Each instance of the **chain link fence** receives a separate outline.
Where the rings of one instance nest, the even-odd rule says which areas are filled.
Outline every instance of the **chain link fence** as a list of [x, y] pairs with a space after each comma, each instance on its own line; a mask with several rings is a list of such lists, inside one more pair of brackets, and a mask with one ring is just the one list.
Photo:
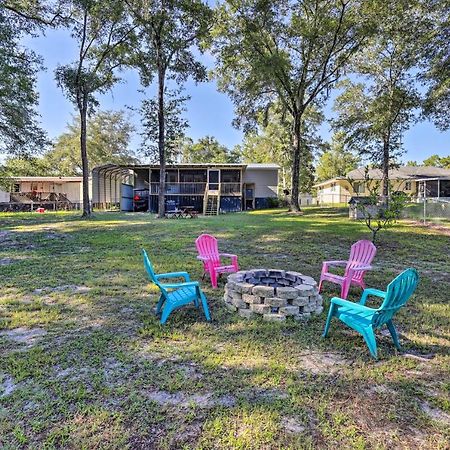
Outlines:
[[425, 224], [429, 222], [434, 223], [450, 224], [450, 199], [428, 198], [421, 199], [416, 203], [411, 203], [407, 204], [403, 211], [402, 218], [420, 221]]

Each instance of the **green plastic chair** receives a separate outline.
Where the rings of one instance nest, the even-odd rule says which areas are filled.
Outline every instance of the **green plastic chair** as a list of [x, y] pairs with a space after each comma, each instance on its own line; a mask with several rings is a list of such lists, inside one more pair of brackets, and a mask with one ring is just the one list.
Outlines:
[[[419, 279], [418, 273], [414, 268], [409, 268], [396, 277], [388, 286], [386, 292], [375, 289], [365, 289], [358, 304], [350, 301], [335, 297], [331, 299], [331, 303], [325, 327], [323, 337], [327, 336], [332, 318], [336, 317], [353, 329], [362, 334], [373, 357], [377, 359], [377, 346], [374, 331], [386, 324], [392, 337], [395, 346], [400, 350], [400, 345], [395, 327], [392, 321], [394, 315], [408, 300], [416, 289]], [[380, 307], [377, 309], [367, 307], [365, 304], [369, 295], [380, 297], [384, 299]]]
[[[161, 314], [160, 324], [164, 324], [167, 320], [172, 311], [179, 308], [192, 303], [198, 308], [200, 299], [206, 319], [209, 321], [211, 320], [206, 297], [202, 291], [197, 281], [190, 281], [190, 275], [186, 272], [175, 272], [171, 273], [155, 274], [151, 263], [145, 250], [141, 249], [144, 261], [144, 265], [150, 279], [153, 283], [157, 285], [161, 293], [160, 298], [157, 304], [156, 311], [157, 315]], [[172, 283], [161, 283], [160, 279], [169, 279], [172, 278], [184, 278], [184, 282]]]

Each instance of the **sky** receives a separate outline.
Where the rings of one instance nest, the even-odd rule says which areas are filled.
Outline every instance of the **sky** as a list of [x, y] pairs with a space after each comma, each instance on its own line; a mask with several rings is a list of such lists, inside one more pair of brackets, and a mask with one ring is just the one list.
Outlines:
[[[43, 57], [46, 70], [39, 74], [37, 89], [40, 95], [39, 108], [42, 126], [47, 132], [52, 140], [63, 132], [75, 113], [73, 106], [57, 86], [54, 77], [54, 70], [58, 65], [72, 62], [76, 57], [76, 47], [67, 30], [49, 30], [46, 35], [27, 39], [24, 44]], [[187, 133], [194, 140], [207, 135], [214, 136], [222, 144], [230, 148], [242, 142], [243, 133], [232, 126], [232, 121], [234, 117], [233, 104], [226, 94], [218, 92], [215, 81], [197, 84], [189, 80], [185, 85], [186, 92], [191, 98], [187, 105], [187, 116], [190, 127]], [[432, 154], [443, 156], [450, 155], [450, 131], [443, 133], [437, 130], [431, 122], [422, 122], [413, 126], [404, 136], [404, 145], [406, 152], [403, 157], [403, 161], [415, 160], [420, 163]], [[130, 110], [126, 107], [139, 107], [143, 94], [139, 92], [140, 87], [139, 78], [135, 71], [122, 72], [123, 81], [115, 86], [111, 92], [99, 97], [101, 110]], [[331, 133], [329, 124], [325, 121], [319, 131], [324, 140], [329, 140]], [[140, 139], [137, 132], [131, 143], [132, 149], [139, 150]], [[326, 118], [332, 117], [332, 98], [324, 110]], [[130, 119], [138, 128], [139, 120], [137, 113], [131, 113]], [[206, 55], [202, 61], [211, 68], [214, 60]]]

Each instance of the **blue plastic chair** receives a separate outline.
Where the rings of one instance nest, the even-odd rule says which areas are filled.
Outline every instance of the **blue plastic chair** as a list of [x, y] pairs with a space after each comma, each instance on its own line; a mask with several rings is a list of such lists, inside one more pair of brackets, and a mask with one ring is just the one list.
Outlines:
[[[415, 269], [409, 268], [396, 277], [388, 286], [386, 292], [375, 289], [365, 289], [358, 304], [339, 298], [335, 297], [331, 299], [331, 303], [325, 327], [323, 337], [327, 336], [332, 318], [336, 317], [353, 329], [362, 334], [373, 357], [377, 359], [377, 346], [375, 336], [375, 330], [386, 324], [396, 347], [400, 350], [400, 345], [395, 327], [392, 321], [394, 315], [408, 300], [416, 289], [419, 279], [419, 275]], [[369, 295], [380, 297], [384, 299], [380, 307], [376, 309], [365, 306], [366, 301]]]
[[[142, 253], [144, 261], [144, 265], [151, 281], [159, 287], [161, 293], [160, 298], [157, 304], [156, 311], [157, 315], [161, 314], [160, 324], [164, 324], [167, 320], [172, 311], [179, 308], [192, 303], [198, 308], [200, 299], [204, 313], [207, 320], [211, 320], [206, 297], [202, 291], [197, 281], [190, 281], [190, 275], [186, 272], [177, 272], [171, 273], [155, 274], [151, 263], [145, 250], [143, 248]], [[169, 279], [172, 278], [184, 278], [185, 282], [171, 283], [161, 283], [160, 279]]]

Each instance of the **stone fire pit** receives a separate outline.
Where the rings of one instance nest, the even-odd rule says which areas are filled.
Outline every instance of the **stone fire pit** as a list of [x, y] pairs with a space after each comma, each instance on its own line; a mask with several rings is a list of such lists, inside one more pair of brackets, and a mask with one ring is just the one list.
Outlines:
[[242, 317], [250, 318], [255, 314], [263, 315], [264, 320], [275, 321], [284, 321], [288, 315], [295, 319], [300, 320], [308, 318], [313, 314], [320, 314], [323, 310], [323, 298], [318, 294], [317, 283], [313, 278], [297, 272], [269, 269], [254, 269], [247, 271], [241, 271], [228, 276], [224, 296], [225, 304], [230, 311], [237, 311]]

